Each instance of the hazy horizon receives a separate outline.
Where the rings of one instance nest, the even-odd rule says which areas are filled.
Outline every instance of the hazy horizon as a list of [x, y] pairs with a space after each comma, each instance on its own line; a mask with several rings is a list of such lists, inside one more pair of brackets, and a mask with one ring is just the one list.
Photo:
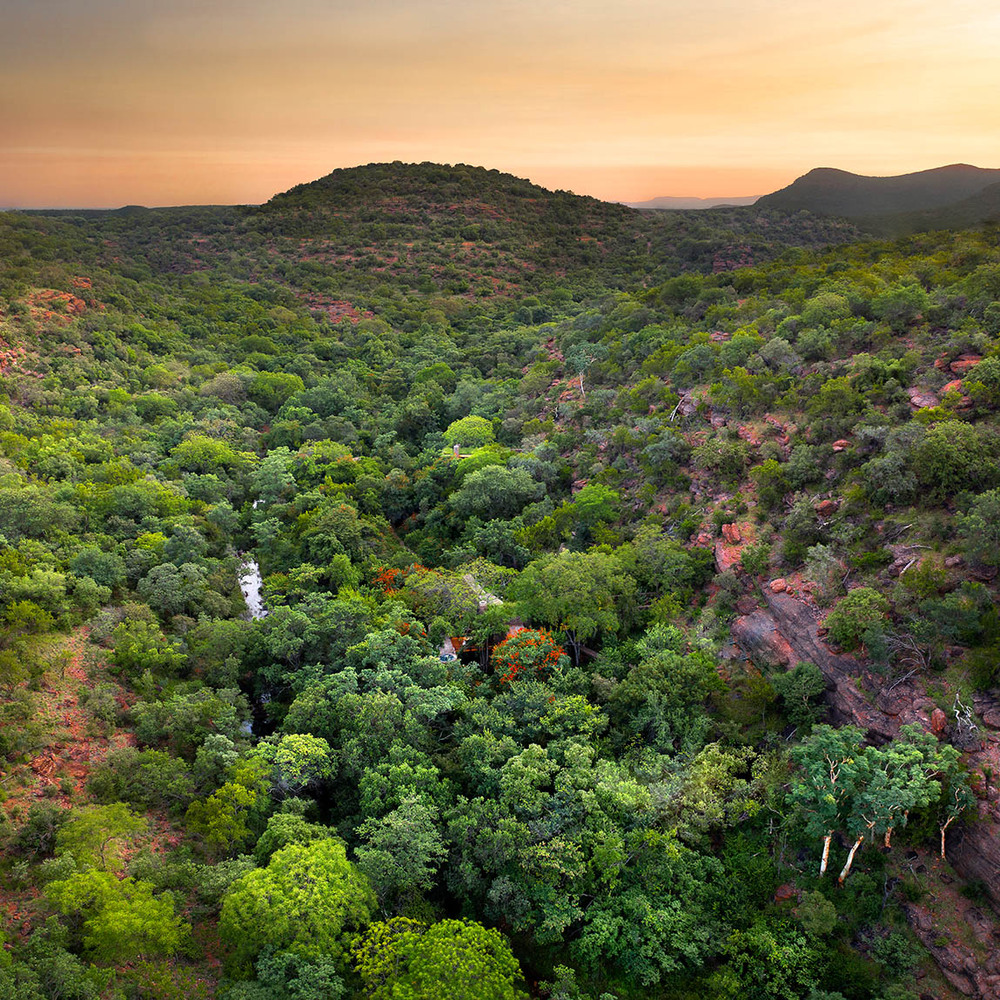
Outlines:
[[[333, 167], [323, 175], [295, 180], [282, 189], [274, 191], [258, 201], [216, 201], [145, 203], [131, 201], [118, 203], [96, 204], [5, 204], [0, 190], [0, 211], [73, 211], [113, 211], [128, 208], [148, 209], [217, 206], [257, 206], [297, 185], [310, 183], [338, 169], [348, 169], [368, 165], [359, 163]], [[761, 191], [750, 194], [700, 195], [661, 193], [642, 198], [601, 197], [597, 195], [589, 195], [608, 202], [630, 205], [669, 199], [681, 201], [716, 201], [757, 199], [770, 191]], [[554, 183], [546, 184], [533, 177], [521, 175], [485, 164], [465, 164], [470, 166], [501, 170], [551, 190], [567, 190], [578, 195], [588, 195], [587, 191], [576, 190], [563, 184]], [[458, 166], [458, 161], [441, 165]], [[392, 163], [388, 160], [377, 162]]]

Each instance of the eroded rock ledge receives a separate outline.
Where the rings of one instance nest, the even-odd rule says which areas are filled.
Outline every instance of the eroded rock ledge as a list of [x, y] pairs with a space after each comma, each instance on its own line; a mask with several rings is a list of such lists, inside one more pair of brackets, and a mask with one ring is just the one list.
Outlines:
[[[917, 679], [888, 682], [852, 655], [834, 652], [820, 636], [821, 611], [805, 600], [766, 585], [760, 590], [764, 606], [738, 617], [730, 629], [736, 646], [748, 657], [777, 666], [792, 666], [801, 659], [816, 663], [825, 678], [832, 721], [838, 725], [851, 724], [863, 729], [871, 740], [879, 743], [894, 739], [902, 725], [915, 723], [946, 738], [955, 737], [939, 709], [927, 696]], [[977, 785], [978, 816], [949, 830], [948, 857], [957, 872], [966, 880], [981, 879], [995, 908], [1000, 909], [1000, 789], [1000, 735], [1000, 701], [980, 695], [973, 704], [985, 727], [962, 745], [970, 771], [994, 777]]]

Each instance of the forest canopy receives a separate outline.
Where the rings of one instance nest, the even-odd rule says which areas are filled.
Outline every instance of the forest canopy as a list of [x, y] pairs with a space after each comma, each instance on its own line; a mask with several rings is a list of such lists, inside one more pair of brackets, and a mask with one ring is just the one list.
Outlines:
[[[425, 165], [359, 167], [292, 190], [261, 207], [0, 214], [0, 899], [5, 915], [0, 994], [39, 998], [426, 998], [902, 1000], [1000, 973], [987, 936], [960, 936], [955, 925], [985, 927], [1000, 888], [982, 856], [996, 794], [985, 732], [999, 720], [996, 519], [1000, 490], [1000, 255], [991, 229], [874, 241], [846, 222], [770, 208], [648, 214], [542, 189], [494, 171]], [[243, 593], [259, 584], [260, 610]]]

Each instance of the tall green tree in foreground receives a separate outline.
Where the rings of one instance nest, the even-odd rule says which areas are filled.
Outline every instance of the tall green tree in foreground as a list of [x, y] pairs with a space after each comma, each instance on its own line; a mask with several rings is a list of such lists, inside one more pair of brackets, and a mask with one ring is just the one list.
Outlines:
[[249, 962], [266, 949], [288, 951], [308, 957], [329, 956], [339, 961], [343, 959], [352, 936], [368, 924], [375, 908], [375, 898], [368, 880], [346, 857], [344, 845], [339, 840], [329, 839], [305, 845], [291, 845], [275, 852], [266, 868], [251, 871], [234, 883], [224, 900], [219, 926], [220, 937], [230, 948], [242, 971], [246, 972]]
[[852, 725], [836, 729], [826, 725], [814, 727], [810, 737], [791, 749], [791, 758], [802, 769], [791, 783], [791, 799], [804, 819], [808, 835], [821, 837], [823, 845], [819, 874], [824, 875], [827, 869], [832, 838], [845, 820], [855, 783], [855, 762], [861, 754], [862, 732]]
[[468, 920], [445, 920], [430, 926], [402, 917], [373, 925], [355, 949], [355, 964], [371, 1000], [492, 1000], [528, 1000], [516, 984], [521, 977], [520, 968], [506, 941], [498, 931]]

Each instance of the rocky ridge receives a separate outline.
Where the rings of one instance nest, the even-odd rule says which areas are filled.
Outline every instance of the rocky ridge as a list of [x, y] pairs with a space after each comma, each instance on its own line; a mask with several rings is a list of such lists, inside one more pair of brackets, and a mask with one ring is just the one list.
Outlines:
[[[784, 579], [760, 587], [762, 606], [741, 615], [731, 624], [731, 636], [738, 650], [759, 664], [789, 667], [802, 660], [816, 663], [827, 682], [826, 698], [834, 725], [854, 725], [865, 731], [870, 741], [883, 744], [896, 736], [901, 726], [915, 723], [962, 749], [971, 775], [976, 776], [977, 815], [948, 830], [947, 857], [961, 878], [981, 883], [994, 907], [1000, 907], [1000, 784], [1000, 700], [979, 695], [968, 709], [957, 699], [953, 710], [954, 720], [927, 696], [917, 678], [909, 674], [890, 684], [853, 655], [833, 651], [822, 638], [822, 612], [807, 600], [790, 593]], [[973, 923], [977, 939], [988, 946], [990, 958], [984, 964], [966, 944], [942, 932], [940, 922], [924, 907], [908, 903], [904, 910], [915, 933], [927, 947], [949, 982], [964, 994], [981, 1000], [1000, 1000], [1000, 934], [990, 916], [956, 896], [959, 906], [975, 910]]]

